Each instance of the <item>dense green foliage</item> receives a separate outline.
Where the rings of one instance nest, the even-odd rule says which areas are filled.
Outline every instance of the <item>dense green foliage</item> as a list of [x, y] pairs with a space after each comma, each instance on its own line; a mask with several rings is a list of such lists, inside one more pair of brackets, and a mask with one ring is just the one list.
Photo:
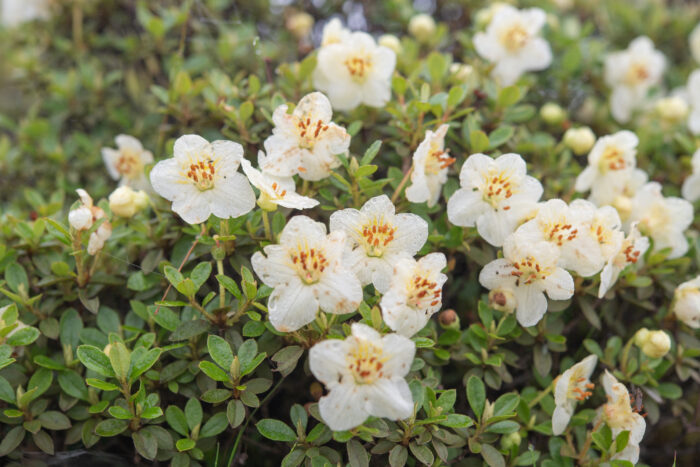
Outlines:
[[[668, 260], [664, 251], [647, 253], [643, 267], [623, 273], [612, 298], [596, 299], [599, 279], [576, 278], [576, 293], [571, 300], [550, 302], [547, 316], [534, 327], [522, 328], [513, 315], [493, 310], [477, 278], [482, 267], [500, 254], [472, 229], [448, 223], [444, 202], [459, 187], [458, 170], [469, 153], [521, 153], [530, 174], [542, 182], [545, 199], [582, 197], [572, 188], [586, 161], [561, 142], [567, 127], [587, 124], [600, 137], [623, 128], [610, 117], [602, 67], [604, 54], [624, 48], [637, 35], [648, 35], [670, 60], [663, 84], [669, 89], [684, 85], [694, 65], [687, 51], [688, 35], [700, 19], [699, 8], [677, 2], [578, 1], [567, 12], [546, 1], [523, 1], [551, 12], [545, 32], [555, 58], [548, 71], [525, 74], [515, 86], [500, 88], [488, 77], [489, 65], [473, 51], [474, 15], [484, 2], [439, 0], [434, 13], [439, 28], [428, 43], [419, 43], [405, 32], [415, 10], [408, 0], [365, 2], [302, 2], [294, 7], [319, 19], [361, 8], [370, 34], [392, 33], [402, 39], [389, 103], [382, 109], [363, 107], [333, 115], [353, 135], [349, 154], [330, 178], [298, 187], [322, 205], [303, 213], [327, 224], [331, 211], [361, 205], [376, 194], [396, 195], [397, 211], [416, 213], [429, 222], [430, 236], [419, 255], [440, 251], [449, 259], [442, 308], [456, 310], [458, 322], [442, 326], [437, 315], [413, 338], [418, 348], [408, 379], [416, 406], [415, 417], [397, 422], [376, 418], [349, 432], [332, 432], [320, 419], [316, 402], [324, 391], [308, 369], [308, 349], [321, 339], [349, 335], [349, 323], [359, 320], [385, 333], [376, 292], [368, 286], [358, 313], [320, 318], [294, 334], [278, 333], [266, 319], [266, 302], [271, 291], [253, 273], [249, 258], [266, 243], [261, 209], [232, 220], [210, 219], [203, 227], [187, 225], [154, 195], [153, 206], [128, 219], [112, 218], [113, 233], [100, 255], [88, 256], [69, 230], [67, 215], [81, 186], [109, 213], [106, 197], [118, 186], [106, 173], [99, 151], [123, 132], [138, 137], [158, 161], [171, 156], [174, 139], [188, 133], [240, 142], [252, 161], [271, 131], [273, 109], [313, 91], [311, 75], [317, 59], [309, 42], [299, 42], [284, 26], [294, 8], [271, 5], [287, 2], [206, 0], [180, 1], [57, 1], [52, 19], [0, 31], [0, 310], [0, 380], [0, 457], [17, 465], [39, 450], [48, 454], [81, 449], [109, 453], [146, 464], [156, 460], [177, 465], [227, 465], [231, 459], [251, 465], [367, 465], [369, 452], [375, 465], [596, 465], [609, 460], [618, 447], [606, 426], [594, 428], [595, 409], [606, 401], [601, 388], [578, 410], [565, 437], [551, 435], [552, 381], [564, 370], [591, 353], [624, 384], [643, 388], [647, 427], [639, 460], [650, 465], [694, 465], [700, 442], [700, 343], [698, 332], [677, 321], [669, 310], [675, 287], [697, 274], [700, 251], [697, 219], [686, 234], [692, 247], [684, 257]], [[651, 113], [632, 128], [640, 138], [637, 164], [671, 196], [679, 196], [682, 181], [690, 171], [690, 157], [700, 143], [682, 123], [672, 125]], [[449, 122], [448, 147], [456, 161], [437, 207], [408, 203], [399, 186], [425, 131]], [[674, 346], [664, 358], [648, 359], [630, 340], [642, 326], [669, 332]], [[547, 123], [538, 111], [548, 100], [558, 103], [568, 114], [562, 122]], [[283, 208], [271, 216], [272, 235], [278, 235], [293, 212]], [[473, 75], [466, 81], [449, 69], [453, 61], [473, 65]], [[16, 319], [29, 326], [5, 338]], [[312, 40], [320, 41], [321, 28], [317, 24]]]

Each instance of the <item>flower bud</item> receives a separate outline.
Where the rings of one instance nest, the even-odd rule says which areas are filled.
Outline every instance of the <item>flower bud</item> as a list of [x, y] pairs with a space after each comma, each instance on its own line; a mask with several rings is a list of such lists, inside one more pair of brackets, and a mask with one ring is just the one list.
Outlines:
[[540, 117], [548, 124], [553, 125], [557, 125], [563, 122], [567, 117], [567, 113], [562, 107], [557, 104], [552, 102], [548, 102], [541, 107], [540, 112]]
[[570, 128], [565, 133], [563, 139], [564, 144], [569, 148], [577, 155], [581, 155], [587, 153], [593, 146], [596, 140], [596, 136], [589, 127], [582, 127], [580, 128]]
[[389, 34], [384, 34], [378, 38], [378, 45], [386, 47], [394, 51], [397, 55], [401, 52], [402, 48], [400, 41], [395, 35]]
[[629, 196], [619, 195], [613, 201], [612, 205], [619, 213], [620, 217], [623, 222], [628, 219], [631, 213], [633, 205], [632, 200]]
[[690, 50], [692, 55], [696, 62], [700, 63], [700, 24], [698, 24], [693, 30], [690, 35], [689, 40]]
[[260, 208], [265, 211], [270, 212], [277, 210], [278, 205], [272, 201], [269, 195], [265, 191], [261, 191], [260, 195], [258, 198], [257, 203]]
[[503, 288], [494, 289], [489, 292], [489, 306], [496, 310], [507, 313], [512, 313], [517, 305], [513, 291], [511, 289]]
[[462, 63], [453, 63], [450, 67], [449, 71], [457, 80], [462, 81], [466, 81], [474, 76], [474, 68], [470, 65]]
[[440, 325], [443, 329], [451, 329], [460, 330], [460, 320], [458, 314], [452, 309], [447, 309], [440, 312], [438, 316], [438, 321]]
[[661, 330], [650, 331], [645, 328], [641, 328], [635, 336], [635, 344], [640, 347], [642, 352], [650, 358], [660, 358], [667, 354], [671, 347], [671, 340], [667, 333]]
[[656, 111], [662, 120], [673, 124], [681, 122], [687, 117], [689, 109], [687, 103], [680, 97], [674, 96], [663, 98], [658, 100], [655, 107]]
[[425, 14], [418, 14], [411, 18], [408, 28], [410, 34], [416, 38], [419, 42], [426, 43], [432, 39], [436, 30], [436, 25], [432, 16]]
[[692, 280], [683, 283], [679, 285], [674, 294], [673, 304], [671, 308], [677, 319], [694, 329], [700, 328], [700, 276]]
[[517, 447], [520, 445], [522, 438], [518, 431], [502, 436], [500, 443], [503, 450], [509, 450], [513, 447]]
[[133, 216], [137, 212], [148, 204], [148, 196], [142, 191], [137, 192], [125, 185], [118, 188], [109, 196], [109, 205], [111, 212], [120, 217], [129, 218]]
[[323, 395], [323, 388], [319, 382], [315, 381], [310, 385], [310, 393], [314, 400], [318, 401]]
[[309, 35], [314, 24], [314, 18], [310, 14], [303, 12], [297, 12], [288, 17], [285, 23], [286, 28], [298, 39], [303, 39]]
[[74, 229], [79, 231], [88, 229], [92, 226], [93, 220], [93, 216], [92, 211], [87, 206], [82, 206], [78, 208], [70, 211], [68, 218], [70, 226]]

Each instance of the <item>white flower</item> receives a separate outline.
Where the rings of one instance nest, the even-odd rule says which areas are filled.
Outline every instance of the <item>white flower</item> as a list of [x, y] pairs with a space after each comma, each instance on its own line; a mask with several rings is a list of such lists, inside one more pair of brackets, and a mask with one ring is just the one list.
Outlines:
[[666, 59], [662, 53], [654, 49], [654, 43], [647, 37], [643, 36], [637, 38], [631, 42], [626, 50], [608, 54], [605, 60], [605, 81], [612, 89], [610, 100], [611, 113], [617, 122], [624, 123], [631, 119], [632, 112], [643, 104], [651, 87], [659, 84], [666, 66]]
[[317, 181], [329, 176], [332, 169], [340, 165], [340, 161], [335, 155], [347, 152], [351, 138], [344, 128], [332, 123], [332, 109], [328, 98], [320, 92], [314, 92], [303, 97], [291, 114], [286, 113], [289, 107], [285, 104], [276, 108], [273, 114], [273, 134], [265, 140], [264, 145], [267, 155], [265, 161], [259, 163], [261, 170], [275, 176], [287, 177], [299, 174], [301, 178], [312, 181]]
[[88, 206], [82, 205], [75, 209], [70, 211], [68, 217], [69, 221], [69, 225], [74, 229], [78, 231], [87, 230], [91, 227], [94, 221], [92, 210]]
[[692, 55], [696, 62], [700, 63], [700, 22], [692, 31], [689, 37], [689, 42], [691, 55]]
[[0, 22], [5, 26], [10, 27], [14, 27], [22, 23], [31, 21], [36, 19], [45, 20], [50, 17], [50, 5], [49, 0], [1, 0]]
[[109, 206], [112, 213], [120, 217], [130, 218], [148, 205], [149, 201], [148, 195], [143, 191], [135, 191], [127, 185], [125, 185], [118, 188], [109, 195]]
[[427, 14], [417, 14], [410, 19], [408, 27], [409, 33], [419, 41], [426, 43], [435, 37], [436, 25], [434, 18]]
[[128, 185], [136, 189], [148, 190], [150, 185], [144, 171], [145, 165], [153, 162], [153, 156], [151, 152], [144, 149], [140, 141], [133, 137], [128, 135], [121, 134], [114, 138], [118, 149], [108, 148], [102, 148], [101, 152], [103, 160], [110, 175], [115, 180], [120, 180], [120, 185]]
[[600, 415], [611, 430], [614, 440], [623, 431], [630, 431], [627, 447], [620, 453], [613, 456], [614, 459], [627, 460], [634, 464], [638, 461], [639, 455], [639, 444], [643, 437], [646, 427], [645, 419], [639, 414], [632, 410], [629, 391], [611, 374], [606, 370], [601, 380], [608, 400], [609, 401], [600, 408]]
[[320, 415], [331, 430], [337, 431], [348, 430], [361, 424], [370, 416], [383, 417], [392, 420], [406, 419], [412, 415], [414, 406], [411, 393], [405, 378], [410, 369], [415, 353], [415, 344], [408, 338], [395, 334], [381, 335], [371, 327], [355, 322], [352, 326], [352, 335], [343, 340], [325, 340], [313, 346], [309, 354], [309, 367], [314, 376], [326, 385], [329, 393], [320, 399], [319, 404]]
[[327, 94], [334, 108], [343, 111], [351, 110], [361, 104], [373, 107], [382, 107], [391, 99], [391, 78], [395, 68], [396, 58], [394, 51], [386, 47], [377, 45], [371, 36], [363, 32], [353, 32], [346, 40], [321, 47], [318, 53], [316, 68], [313, 75], [314, 86]]
[[601, 270], [606, 260], [601, 253], [598, 239], [591, 230], [588, 223], [591, 219], [589, 208], [582, 203], [573, 203], [569, 206], [562, 199], [552, 199], [540, 204], [536, 216], [519, 227], [516, 233], [529, 237], [534, 242], [545, 241], [557, 247], [560, 253], [558, 264], [565, 269], [571, 270], [583, 277], [592, 276]]
[[671, 124], [677, 124], [686, 118], [689, 113], [689, 106], [685, 99], [680, 95], [673, 95], [658, 99], [655, 104], [655, 109], [660, 118], [665, 122]]
[[700, 329], [700, 275], [694, 279], [685, 282], [679, 285], [675, 291], [672, 307], [674, 313], [678, 319], [693, 329]]
[[[700, 69], [696, 69], [691, 73], [687, 83], [686, 92], [691, 110], [688, 116], [688, 127], [691, 132], [696, 135], [700, 135]], [[700, 32], [700, 27], [697, 28]]]
[[205, 222], [212, 214], [223, 219], [240, 216], [252, 210], [255, 205], [255, 195], [246, 177], [237, 171], [243, 156], [243, 149], [240, 144], [230, 141], [221, 140], [210, 143], [199, 135], [183, 135], [175, 141], [172, 158], [158, 162], [149, 175], [155, 191], [163, 197], [173, 202], [172, 208], [186, 223], [195, 224]]
[[457, 190], [448, 201], [447, 208], [448, 219], [453, 224], [464, 227], [476, 227], [478, 232], [486, 241], [495, 246], [501, 246], [508, 235], [512, 233], [523, 220], [528, 217], [535, 207], [543, 192], [540, 182], [534, 178], [526, 175], [526, 165], [520, 155], [510, 153], [502, 155], [495, 159], [483, 154], [473, 154], [465, 162], [460, 173], [460, 181], [461, 189]]
[[588, 166], [578, 175], [574, 189], [581, 192], [591, 190], [591, 201], [598, 205], [612, 204], [616, 197], [620, 195], [624, 188], [623, 182], [636, 167], [636, 148], [639, 141], [636, 135], [630, 131], [622, 131], [602, 137], [596, 142], [588, 156]]
[[359, 281], [343, 264], [342, 259], [345, 241], [344, 232], [333, 232], [326, 236], [326, 226], [305, 216], [296, 216], [290, 219], [280, 235], [279, 244], [269, 245], [264, 248], [264, 255], [260, 252], [256, 252], [251, 259], [254, 270], [264, 283], [274, 289], [268, 300], [268, 308], [270, 323], [278, 330], [284, 332], [294, 331], [313, 321], [319, 309], [329, 313], [339, 314], [353, 312], [359, 305], [362, 299], [362, 287]]
[[[90, 229], [96, 221], [106, 217], [104, 210], [99, 207], [94, 205], [92, 197], [83, 189], [76, 189], [81, 201], [81, 206], [73, 210], [69, 214], [69, 223], [71, 227], [79, 232]], [[111, 235], [112, 231], [112, 227], [109, 220], [105, 219], [89, 237], [87, 251], [89, 255], [94, 255], [102, 249], [106, 241]]]
[[380, 303], [383, 319], [392, 330], [404, 336], [409, 337], [421, 330], [427, 323], [431, 316], [441, 308], [442, 294], [442, 287], [448, 277], [440, 271], [446, 267], [446, 259], [443, 253], [431, 253], [417, 261], [409, 257], [399, 260], [395, 266], [390, 288], [384, 295]]
[[598, 298], [603, 298], [608, 291], [617, 281], [621, 272], [629, 265], [637, 263], [649, 247], [649, 239], [641, 235], [635, 222], [630, 228], [629, 234], [620, 245], [618, 252], [609, 258], [600, 275], [600, 284], [598, 294]]
[[445, 138], [449, 125], [443, 124], [434, 132], [428, 130], [424, 139], [418, 147], [413, 156], [413, 167], [410, 179], [412, 183], [405, 191], [406, 198], [413, 203], [427, 202], [428, 207], [434, 206], [439, 199], [442, 187], [447, 180], [448, 167], [456, 161], [451, 157], [444, 146]]
[[97, 229], [90, 235], [88, 243], [87, 250], [88, 254], [93, 255], [97, 254], [104, 246], [105, 242], [111, 236], [112, 230], [111, 223], [106, 220], [101, 223]]
[[330, 232], [344, 231], [350, 241], [346, 253], [348, 266], [353, 270], [363, 285], [371, 283], [382, 294], [388, 290], [394, 268], [400, 258], [415, 256], [428, 238], [428, 223], [417, 215], [408, 213], [395, 214], [395, 207], [386, 194], [369, 199], [359, 211], [351, 208], [337, 211], [330, 216]]
[[566, 428], [570, 420], [574, 413], [577, 401], [583, 401], [592, 394], [591, 390], [594, 386], [590, 381], [590, 377], [594, 370], [597, 363], [597, 355], [590, 355], [581, 361], [575, 364], [564, 372], [556, 379], [554, 391], [555, 407], [552, 418], [552, 431], [555, 436], [562, 434]]
[[546, 15], [544, 11], [538, 8], [519, 10], [509, 5], [503, 5], [495, 11], [486, 32], [480, 32], [475, 35], [473, 40], [476, 51], [482, 57], [496, 64], [492, 72], [493, 76], [504, 86], [513, 85], [524, 72], [541, 70], [547, 68], [553, 59], [548, 42], [539, 36], [539, 32], [546, 22]]
[[480, 272], [479, 279], [480, 284], [489, 290], [496, 289], [511, 289], [516, 299], [516, 318], [521, 325], [527, 327], [535, 325], [540, 321], [547, 309], [547, 300], [544, 295], [545, 291], [551, 300], [565, 300], [571, 297], [574, 291], [574, 284], [573, 279], [567, 271], [557, 266], [560, 251], [552, 244], [544, 241], [534, 242], [529, 238], [523, 237], [516, 232], [507, 238], [503, 247], [504, 258], [495, 260], [487, 264]]
[[614, 257], [619, 251], [624, 240], [624, 233], [621, 229], [621, 222], [620, 217], [616, 209], [610, 206], [605, 206], [598, 208], [594, 204], [589, 201], [578, 199], [571, 203], [571, 208], [580, 212], [583, 217], [582, 222], [588, 229], [589, 233], [597, 242], [600, 248], [600, 254], [605, 261]]
[[[262, 209], [269, 210], [275, 210], [277, 205], [288, 208], [297, 209], [305, 209], [314, 207], [320, 203], [312, 198], [303, 196], [295, 192], [295, 185], [293, 177], [276, 177], [255, 169], [247, 159], [242, 159], [241, 163], [243, 171], [246, 175], [252, 185], [260, 190], [260, 195], [258, 199], [258, 204]], [[260, 165], [265, 159], [264, 153], [259, 152], [258, 159]]]
[[693, 221], [693, 206], [686, 200], [674, 197], [664, 197], [661, 191], [661, 184], [651, 181], [639, 189], [632, 202], [633, 206], [630, 216], [631, 221], [639, 221], [639, 228], [642, 233], [648, 236], [653, 240], [654, 250], [660, 250], [666, 248], [672, 248], [667, 259], [674, 259], [682, 256], [688, 251], [688, 243], [685, 237], [684, 232]]
[[351, 31], [344, 27], [343, 26], [341, 21], [337, 18], [333, 18], [325, 24], [324, 29], [323, 27], [321, 46], [324, 47], [333, 44], [345, 42], [350, 38]]

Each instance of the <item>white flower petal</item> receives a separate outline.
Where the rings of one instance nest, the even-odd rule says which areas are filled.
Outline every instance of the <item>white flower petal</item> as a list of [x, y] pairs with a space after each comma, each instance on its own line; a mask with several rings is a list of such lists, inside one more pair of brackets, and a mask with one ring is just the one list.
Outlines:
[[299, 284], [295, 284], [276, 286], [268, 300], [268, 309], [270, 322], [278, 331], [285, 332], [292, 332], [297, 330], [314, 320], [316, 316], [319, 306], [318, 300], [314, 297], [313, 288], [309, 286]]
[[362, 424], [367, 418], [369, 414], [365, 408], [366, 404], [360, 387], [348, 383], [334, 385], [329, 394], [323, 397], [319, 401], [319, 409], [321, 417], [331, 430], [338, 431], [348, 430]]
[[542, 318], [547, 310], [547, 300], [543, 292], [534, 286], [522, 285], [514, 289], [517, 303], [516, 308], [516, 317], [521, 326], [528, 327], [536, 325]]
[[340, 269], [336, 272], [331, 272], [324, 274], [317, 286], [317, 293], [321, 309], [326, 312], [330, 313], [339, 314], [350, 313], [356, 310], [362, 300], [362, 287], [358, 279], [351, 273], [344, 269]]
[[347, 368], [346, 353], [346, 345], [344, 340], [330, 339], [315, 344], [309, 351], [309, 368], [316, 379], [329, 386], [339, 382], [344, 377], [349, 376]]
[[391, 420], [400, 420], [410, 417], [413, 413], [414, 406], [411, 393], [407, 383], [403, 378], [399, 379], [389, 379], [383, 378], [370, 385], [365, 388], [369, 413], [375, 416], [387, 418]]
[[479, 216], [487, 210], [488, 206], [483, 200], [480, 192], [469, 189], [459, 189], [449, 199], [447, 205], [447, 213], [449, 221], [455, 225], [463, 227], [474, 227]]

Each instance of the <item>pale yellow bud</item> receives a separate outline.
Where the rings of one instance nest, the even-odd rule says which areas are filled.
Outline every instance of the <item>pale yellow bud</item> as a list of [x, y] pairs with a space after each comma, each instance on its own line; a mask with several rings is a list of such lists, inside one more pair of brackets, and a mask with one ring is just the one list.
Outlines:
[[436, 29], [436, 25], [432, 16], [425, 14], [419, 14], [411, 18], [408, 28], [410, 34], [416, 38], [420, 42], [426, 43], [430, 41], [434, 36]]
[[466, 81], [473, 77], [475, 73], [474, 72], [474, 68], [470, 65], [462, 63], [453, 63], [450, 67], [449, 72], [454, 75], [457, 80], [462, 81]]
[[388, 48], [395, 52], [397, 55], [401, 53], [402, 47], [400, 41], [395, 35], [389, 34], [385, 34], [380, 36], [378, 40], [378, 44]]
[[667, 354], [671, 347], [671, 340], [668, 334], [661, 330], [650, 331], [645, 328], [641, 328], [635, 335], [635, 343], [641, 350], [644, 354], [651, 358], [661, 358]]
[[507, 288], [501, 289], [494, 289], [489, 292], [489, 306], [494, 309], [500, 311], [507, 313], [511, 313], [514, 311], [517, 304], [516, 299], [512, 290]]
[[129, 218], [142, 209], [148, 204], [148, 196], [142, 191], [137, 192], [125, 185], [118, 188], [109, 196], [109, 206], [112, 213], [120, 217]]
[[564, 144], [572, 150], [575, 154], [580, 155], [587, 153], [593, 146], [596, 140], [596, 136], [589, 127], [582, 127], [580, 128], [571, 128], [566, 131], [563, 138]]
[[681, 98], [677, 96], [672, 97], [667, 97], [658, 100], [655, 107], [656, 110], [661, 119], [670, 123], [678, 123], [682, 121], [687, 117], [689, 109], [688, 104]]
[[298, 39], [303, 39], [309, 35], [314, 24], [314, 19], [310, 14], [303, 12], [299, 12], [289, 16], [285, 23], [286, 28]]
[[562, 107], [557, 104], [552, 102], [548, 102], [541, 107], [540, 112], [540, 117], [547, 123], [551, 125], [556, 125], [562, 123], [567, 117], [567, 113]]

